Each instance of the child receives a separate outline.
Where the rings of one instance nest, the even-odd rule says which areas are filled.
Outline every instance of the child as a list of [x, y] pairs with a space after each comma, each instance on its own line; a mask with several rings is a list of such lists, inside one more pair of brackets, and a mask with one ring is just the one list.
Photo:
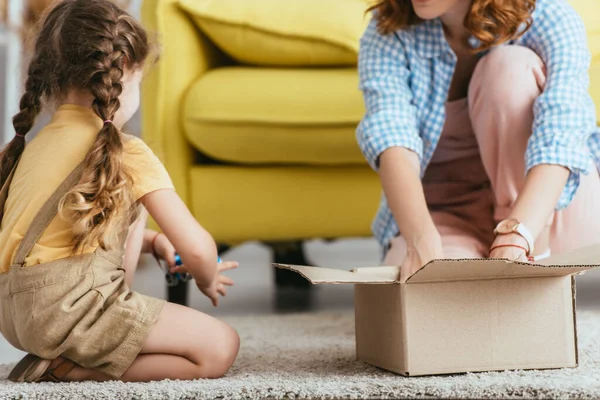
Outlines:
[[[191, 273], [201, 291], [217, 305], [219, 298], [233, 282], [220, 272], [238, 266], [232, 262], [217, 264], [216, 246], [212, 238], [195, 220], [175, 191], [164, 167], [141, 140], [123, 134], [119, 131], [139, 107], [139, 86], [144, 65], [150, 52], [147, 34], [139, 23], [108, 0], [63, 0], [48, 14], [37, 40], [18, 114], [14, 117], [15, 137], [1, 154], [0, 165], [0, 219], [0, 331], [12, 345], [29, 353], [11, 372], [9, 379], [20, 382], [104, 380], [143, 381], [170, 379], [216, 378], [222, 376], [233, 363], [239, 349], [239, 337], [231, 327], [195, 310], [148, 297], [129, 290], [140, 252], [153, 253], [167, 261], [173, 271]], [[44, 103], [53, 102], [57, 109], [50, 123], [25, 147], [25, 139]], [[147, 209], [165, 234], [144, 230], [147, 217]], [[175, 248], [187, 267], [175, 267]]]

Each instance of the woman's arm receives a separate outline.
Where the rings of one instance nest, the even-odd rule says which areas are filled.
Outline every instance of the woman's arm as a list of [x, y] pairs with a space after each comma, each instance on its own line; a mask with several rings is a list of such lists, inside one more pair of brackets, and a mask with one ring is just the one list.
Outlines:
[[[549, 244], [548, 238], [540, 237], [549, 218], [556, 207], [569, 176], [569, 170], [559, 165], [540, 165], [533, 168], [528, 174], [523, 188], [517, 200], [509, 217], [521, 222], [526, 226], [534, 238], [538, 238], [537, 245], [542, 247], [535, 250], [536, 254], [545, 253]], [[501, 247], [491, 253], [490, 258], [507, 258], [526, 262], [527, 260], [520, 248], [508, 247]], [[513, 244], [526, 248], [528, 245], [524, 238], [517, 234], [498, 236], [491, 247], [500, 245]]]
[[427, 207], [420, 175], [419, 161], [416, 154], [404, 148], [396, 147], [386, 150], [381, 156], [379, 173], [384, 191], [393, 215], [406, 241], [413, 241], [427, 232], [435, 230], [432, 220]]
[[443, 258], [443, 252], [441, 238], [433, 222], [427, 206], [420, 177], [420, 172], [419, 160], [416, 154], [404, 148], [394, 147], [385, 151], [381, 156], [379, 173], [385, 195], [392, 213], [407, 244], [407, 256], [402, 266], [400, 278], [401, 281], [410, 276], [425, 264], [434, 259]]
[[521, 221], [529, 230], [534, 237], [539, 236], [555, 208], [562, 193], [569, 176], [569, 169], [558, 165], [538, 165], [531, 170], [528, 174], [523, 188], [512, 210], [511, 217]]
[[180, 255], [188, 271], [196, 281], [197, 285], [202, 288], [206, 288], [212, 285], [217, 275], [218, 268], [217, 263], [218, 258], [216, 245], [212, 237], [196, 220], [190, 212], [187, 207], [173, 189], [163, 189], [146, 194], [141, 200], [143, 204]]
[[[420, 167], [417, 155], [411, 151], [400, 147], [394, 147], [385, 151], [381, 156], [379, 173], [384, 191], [391, 211], [408, 246], [412, 247], [426, 247], [431, 248], [430, 253], [431, 259], [441, 257], [441, 249], [437, 245], [440, 239], [428, 209], [420, 176]], [[424, 246], [424, 242], [433, 242], [429, 245]], [[431, 260], [429, 259], [423, 262], [425, 263]]]
[[358, 68], [360, 89], [363, 95], [366, 112], [357, 129], [357, 141], [362, 152], [369, 164], [376, 172], [380, 168], [380, 157], [386, 150], [396, 147], [401, 147], [412, 151], [418, 160], [422, 157], [423, 149], [423, 142], [419, 134], [417, 110], [412, 101], [413, 97], [412, 91], [409, 85], [410, 74], [403, 45], [395, 34], [381, 35], [377, 32], [376, 19], [373, 19], [361, 39], [360, 46]]
[[419, 133], [417, 111], [412, 101], [413, 95], [409, 83], [410, 75], [403, 44], [398, 35], [380, 35], [377, 31], [375, 18], [373, 19], [362, 38], [359, 55], [359, 73], [360, 85], [365, 101], [366, 113], [357, 130], [358, 143], [367, 161], [379, 174], [387, 201], [400, 232], [407, 242], [408, 254], [402, 267], [402, 274], [411, 273], [432, 259], [442, 257], [441, 240], [430, 215], [426, 203], [420, 178], [420, 160], [423, 150], [423, 143]]

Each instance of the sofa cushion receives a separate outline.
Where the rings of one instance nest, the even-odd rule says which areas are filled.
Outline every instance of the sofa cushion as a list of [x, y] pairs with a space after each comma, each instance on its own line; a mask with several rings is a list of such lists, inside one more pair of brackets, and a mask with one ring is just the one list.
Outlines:
[[365, 0], [229, 0], [179, 0], [180, 6], [187, 12], [202, 31], [219, 47], [231, 57], [240, 63], [267, 66], [299, 66], [352, 65], [356, 64], [359, 39], [368, 22], [365, 12], [368, 4]]
[[183, 111], [183, 124], [188, 140], [201, 152], [215, 159], [231, 162], [262, 164], [275, 163], [282, 164], [365, 164], [356, 142], [355, 129], [364, 112], [362, 97], [358, 87], [357, 71], [353, 68], [341, 69], [286, 69], [256, 68], [238, 66], [214, 69], [203, 76], [192, 86], [184, 102]]

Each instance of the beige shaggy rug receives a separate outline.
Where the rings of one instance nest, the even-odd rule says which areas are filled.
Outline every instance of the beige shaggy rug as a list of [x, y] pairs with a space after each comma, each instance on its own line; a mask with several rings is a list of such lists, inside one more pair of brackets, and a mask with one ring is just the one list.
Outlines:
[[5, 380], [10, 367], [0, 365], [0, 399], [209, 399], [270, 398], [408, 398], [423, 397], [456, 398], [600, 398], [600, 313], [578, 313], [580, 353], [580, 367], [575, 369], [536, 371], [517, 371], [416, 378], [404, 378], [355, 361], [353, 314], [309, 314], [278, 316], [248, 316], [225, 319], [239, 330], [242, 341], [242, 348], [236, 363], [225, 378], [218, 380], [180, 381], [165, 381], [142, 384], [106, 383], [14, 384]]

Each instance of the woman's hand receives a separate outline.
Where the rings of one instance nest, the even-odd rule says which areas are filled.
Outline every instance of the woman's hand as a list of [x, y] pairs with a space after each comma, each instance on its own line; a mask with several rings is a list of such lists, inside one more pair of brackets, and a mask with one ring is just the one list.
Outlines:
[[407, 253], [400, 272], [400, 280], [403, 281], [427, 263], [434, 259], [443, 257], [441, 238], [434, 224], [427, 205], [420, 174], [420, 163], [419, 156], [410, 150], [400, 147], [392, 147], [384, 152], [381, 156], [379, 173], [383, 188], [391, 211], [402, 235], [406, 242]]
[[406, 257], [400, 271], [400, 281], [403, 282], [425, 265], [435, 259], [443, 259], [444, 257], [441, 237], [437, 231], [424, 235], [415, 240], [407, 240], [407, 252]]
[[505, 259], [512, 261], [527, 262], [529, 261], [526, 253], [528, 246], [527, 242], [521, 235], [514, 233], [513, 234], [503, 235], [498, 235], [492, 245], [490, 253], [490, 258]]
[[206, 296], [210, 299], [214, 307], [218, 306], [219, 299], [219, 295], [225, 297], [227, 293], [226, 286], [233, 286], [234, 284], [233, 280], [226, 276], [221, 274], [221, 272], [231, 269], [237, 268], [240, 264], [237, 262], [230, 261], [226, 261], [218, 264], [218, 270], [215, 278], [212, 283], [209, 287], [202, 287], [198, 285], [199, 290]]

